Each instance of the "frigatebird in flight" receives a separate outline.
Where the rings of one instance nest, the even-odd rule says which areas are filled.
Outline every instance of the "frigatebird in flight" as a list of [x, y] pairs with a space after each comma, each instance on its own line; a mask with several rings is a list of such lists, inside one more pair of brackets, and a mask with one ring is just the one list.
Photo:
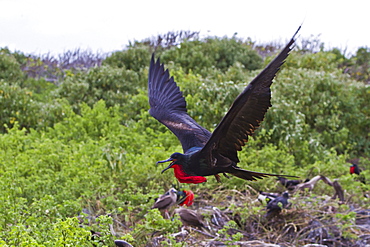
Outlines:
[[185, 98], [173, 78], [160, 62], [159, 57], [156, 62], [153, 54], [151, 60], [148, 79], [148, 89], [150, 109], [150, 114], [174, 133], [181, 142], [184, 153], [174, 153], [167, 159], [156, 163], [172, 162], [162, 173], [169, 168], [174, 168], [175, 177], [182, 183], [200, 183], [208, 181], [205, 176], [215, 175], [218, 182], [221, 178], [218, 174], [222, 173], [227, 177], [227, 173], [246, 180], [254, 180], [269, 176], [288, 176], [282, 175], [256, 172], [245, 170], [237, 166], [239, 159], [236, 152], [241, 151], [248, 139], [260, 125], [268, 109], [271, 105], [271, 92], [270, 87], [276, 74], [284, 63], [290, 52], [294, 48], [295, 37], [301, 27], [299, 27], [293, 37], [273, 61], [253, 80], [235, 100], [227, 113], [212, 133], [198, 124], [193, 118], [188, 115]]

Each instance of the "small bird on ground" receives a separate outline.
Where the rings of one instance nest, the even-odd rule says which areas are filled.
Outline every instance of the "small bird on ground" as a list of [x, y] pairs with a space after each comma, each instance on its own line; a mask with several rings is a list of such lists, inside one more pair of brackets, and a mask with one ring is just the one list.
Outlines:
[[165, 212], [164, 213], [165, 218], [169, 219], [170, 217], [168, 211], [171, 207], [177, 204], [178, 205], [182, 206], [187, 205], [185, 206], [190, 206], [193, 204], [194, 200], [194, 193], [190, 190], [185, 190], [177, 191], [176, 189], [172, 188], [169, 190], [164, 194], [157, 198], [152, 208], [158, 208], [161, 212]]
[[295, 43], [295, 35], [299, 32], [300, 26], [293, 37], [273, 61], [252, 81], [236, 99], [227, 113], [212, 133], [198, 124], [195, 120], [188, 115], [185, 98], [174, 80], [164, 68], [159, 59], [155, 62], [153, 53], [150, 65], [148, 80], [148, 91], [150, 108], [149, 113], [174, 133], [181, 142], [184, 154], [176, 152], [171, 155], [169, 159], [157, 162], [157, 163], [171, 162], [169, 166], [161, 172], [173, 167], [175, 176], [180, 183], [202, 183], [207, 181], [206, 176], [214, 175], [217, 181], [221, 182], [219, 174], [223, 174], [227, 177], [227, 173], [246, 180], [254, 180], [269, 176], [287, 176], [277, 174], [263, 173], [245, 170], [237, 166], [239, 159], [237, 154], [260, 125], [268, 109], [271, 105], [271, 92], [270, 87], [276, 74], [284, 63]]
[[289, 195], [288, 192], [285, 192], [281, 195], [283, 196], [279, 196], [272, 200], [267, 204], [267, 212], [266, 217], [273, 217], [279, 215], [283, 208], [286, 208], [288, 204]]
[[204, 224], [202, 215], [198, 214], [196, 211], [184, 208], [176, 208], [174, 212], [178, 214], [180, 217], [180, 219], [184, 226], [190, 226], [197, 227], [202, 228], [200, 227], [206, 228], [206, 225]]
[[159, 197], [156, 201], [152, 207], [152, 209], [157, 208], [162, 212], [164, 212], [165, 218], [169, 219], [170, 217], [168, 211], [168, 209], [172, 206], [176, 204], [177, 196], [177, 190], [173, 188], [172, 188], [164, 194]]

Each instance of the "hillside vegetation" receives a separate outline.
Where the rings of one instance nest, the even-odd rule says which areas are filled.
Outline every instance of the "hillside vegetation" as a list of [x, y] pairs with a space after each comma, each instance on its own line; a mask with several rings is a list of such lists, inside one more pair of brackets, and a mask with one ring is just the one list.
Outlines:
[[[182, 152], [181, 145], [175, 136], [148, 114], [147, 77], [151, 54], [155, 51], [174, 77], [186, 97], [190, 115], [203, 126], [212, 131], [227, 111], [235, 98], [278, 52], [282, 44], [259, 44], [236, 37], [214, 37], [200, 38], [197, 32], [171, 32], [161, 36], [133, 42], [124, 50], [105, 55], [82, 51], [67, 52], [56, 58], [47, 54], [39, 56], [9, 51], [6, 47], [0, 50], [0, 198], [0, 246], [115, 246], [113, 239], [123, 239], [135, 246], [208, 246], [210, 237], [194, 232], [179, 243], [172, 234], [180, 231], [181, 223], [176, 215], [173, 220], [164, 220], [157, 209], [151, 209], [155, 199], [173, 186], [179, 186], [172, 172], [159, 173], [165, 167], [155, 164], [176, 151]], [[299, 246], [309, 243], [324, 243], [330, 246], [356, 246], [361, 240], [360, 235], [370, 235], [370, 227], [358, 227], [356, 212], [369, 210], [370, 172], [370, 48], [359, 48], [356, 54], [348, 58], [338, 49], [326, 50], [316, 39], [300, 40], [272, 85], [272, 105], [261, 127], [239, 154], [241, 167], [253, 171], [294, 175], [304, 179], [322, 175], [339, 182], [344, 191], [345, 202], [330, 198], [334, 193], [333, 189], [321, 182], [309, 193], [291, 195], [292, 205], [276, 219], [266, 220], [265, 205], [255, 201], [259, 191], [278, 192], [285, 191], [273, 177], [249, 183], [235, 177], [228, 179], [223, 176], [221, 185], [211, 176], [206, 184], [192, 185], [182, 184], [180, 188], [191, 189], [196, 195], [193, 209], [199, 209], [211, 226], [211, 206], [217, 207], [228, 215], [228, 222], [210, 234], [218, 241], [230, 246], [242, 241], [256, 240], [288, 246]], [[313, 237], [306, 231], [317, 221], [332, 242], [325, 242], [323, 237]], [[360, 176], [348, 174], [351, 163], [357, 163], [363, 171]]]

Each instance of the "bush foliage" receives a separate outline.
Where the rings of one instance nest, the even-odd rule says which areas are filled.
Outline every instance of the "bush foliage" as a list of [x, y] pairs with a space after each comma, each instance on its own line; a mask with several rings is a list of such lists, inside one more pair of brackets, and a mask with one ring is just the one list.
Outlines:
[[[152, 232], [159, 231], [167, 235], [178, 230], [180, 222], [163, 220], [156, 210], [151, 210], [153, 199], [177, 182], [171, 172], [161, 173], [155, 162], [165, 158], [175, 151], [182, 151], [180, 144], [174, 135], [148, 114], [147, 75], [153, 44], [147, 40], [131, 45], [125, 50], [112, 53], [104, 59], [81, 53], [73, 55], [73, 61], [84, 61], [77, 56], [88, 57], [94, 61], [58, 71], [49, 61], [60, 62], [44, 55], [43, 59], [4, 49], [0, 51], [0, 187], [1, 208], [0, 213], [0, 242], [5, 246], [113, 246], [112, 240], [117, 236], [134, 242], [138, 246], [146, 244]], [[347, 58], [337, 50], [313, 52], [294, 50], [273, 84], [272, 105], [260, 129], [240, 153], [241, 167], [262, 172], [286, 173], [304, 178], [318, 175], [339, 178], [344, 188], [359, 206], [367, 207], [368, 199], [362, 198], [362, 192], [370, 190], [369, 186], [356, 182], [348, 174], [349, 160], [357, 159], [362, 169], [370, 169], [370, 127], [369, 48], [360, 48], [355, 56]], [[261, 58], [253, 43], [235, 37], [229, 38], [209, 37], [202, 39], [189, 33], [178, 43], [156, 43], [156, 56], [165, 62], [186, 97], [190, 116], [212, 131], [228, 110], [234, 99], [273, 57]], [[271, 189], [275, 184], [274, 179], [252, 182], [232, 178], [219, 185], [211, 177], [206, 184], [185, 186], [199, 193], [216, 189], [227, 190], [252, 188], [254, 192]], [[51, 72], [29, 73], [31, 61], [49, 65], [54, 76], [52, 82], [48, 81]], [[111, 227], [119, 229], [114, 237]], [[250, 212], [241, 212], [250, 216]]]

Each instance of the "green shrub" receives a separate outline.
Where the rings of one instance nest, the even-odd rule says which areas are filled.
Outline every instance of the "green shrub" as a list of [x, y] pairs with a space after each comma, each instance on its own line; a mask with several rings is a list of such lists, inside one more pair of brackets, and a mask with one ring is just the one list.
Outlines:
[[174, 62], [176, 66], [181, 66], [187, 73], [191, 70], [206, 77], [208, 69], [213, 68], [213, 67], [224, 72], [230, 67], [234, 65], [238, 62], [247, 70], [252, 70], [259, 69], [262, 65], [262, 58], [257, 53], [257, 52], [251, 49], [250, 45], [235, 37], [231, 38], [223, 38], [211, 37], [202, 41], [198, 40], [194, 41], [184, 41], [179, 47], [175, 47], [163, 52], [161, 56], [162, 60], [165, 64], [169, 64], [170, 60]]
[[15, 122], [18, 122], [21, 128], [34, 129], [50, 127], [55, 123], [60, 121], [63, 117], [62, 107], [67, 103], [64, 99], [59, 100], [57, 99], [51, 100], [51, 94], [48, 95], [36, 94], [31, 90], [27, 88], [23, 88], [16, 84], [12, 85], [4, 81], [0, 81], [0, 109], [3, 109], [0, 113], [0, 131], [2, 132], [6, 131], [5, 124], [9, 127], [14, 126]]
[[16, 58], [6, 49], [0, 49], [0, 81], [3, 80], [14, 83], [14, 82], [18, 82], [19, 83], [24, 79], [24, 75]]
[[150, 53], [149, 48], [142, 45], [140, 46], [130, 47], [127, 49], [122, 51], [118, 51], [113, 53], [103, 61], [103, 65], [108, 65], [113, 67], [124, 68], [128, 70], [132, 70], [137, 72], [147, 67], [150, 61], [151, 54]]
[[37, 121], [40, 116], [38, 116], [39, 112], [39, 108], [37, 102], [33, 101], [33, 92], [22, 88], [15, 84], [14, 85], [1, 81], [0, 82], [0, 109], [2, 109], [0, 113], [0, 121], [2, 133], [4, 130], [5, 132], [4, 125], [6, 123], [9, 127], [13, 126], [16, 121], [20, 123], [22, 127], [29, 127], [37, 125]]
[[130, 100], [132, 96], [138, 93], [138, 90], [146, 84], [146, 80], [137, 73], [133, 71], [122, 68], [113, 68], [104, 66], [91, 69], [88, 73], [68, 74], [67, 76], [57, 90], [56, 93], [58, 97], [67, 99], [76, 112], [80, 112], [80, 107], [81, 103], [85, 103], [91, 107], [100, 100], [105, 100], [105, 102], [108, 107], [116, 105], [125, 106]]
[[345, 72], [351, 75], [354, 79], [362, 81], [366, 83], [369, 83], [370, 79], [370, 48], [368, 47], [360, 47], [356, 52], [356, 54], [349, 59], [342, 67], [343, 67]]
[[339, 57], [337, 53], [321, 51], [316, 53], [310, 53], [300, 54], [297, 52], [292, 52], [287, 61], [286, 64], [289, 68], [304, 69], [308, 69], [320, 71], [325, 71], [329, 72], [331, 71], [335, 71], [344, 60], [343, 58]]
[[318, 142], [326, 149], [335, 148], [338, 153], [350, 152], [355, 155], [359, 155], [369, 152], [369, 146], [366, 142], [367, 136], [363, 133], [369, 131], [369, 119], [366, 117], [369, 113], [369, 107], [366, 103], [369, 99], [368, 88], [362, 84], [351, 80], [339, 71], [333, 72], [320, 72], [312, 70], [301, 69], [295, 70], [291, 69], [287, 69], [280, 72], [277, 82], [273, 85], [272, 108], [267, 114], [266, 119], [262, 125], [268, 129], [273, 129], [272, 139], [276, 144], [280, 141], [287, 142], [291, 142], [292, 147], [297, 146], [297, 142], [308, 141], [311, 145], [316, 146]]

